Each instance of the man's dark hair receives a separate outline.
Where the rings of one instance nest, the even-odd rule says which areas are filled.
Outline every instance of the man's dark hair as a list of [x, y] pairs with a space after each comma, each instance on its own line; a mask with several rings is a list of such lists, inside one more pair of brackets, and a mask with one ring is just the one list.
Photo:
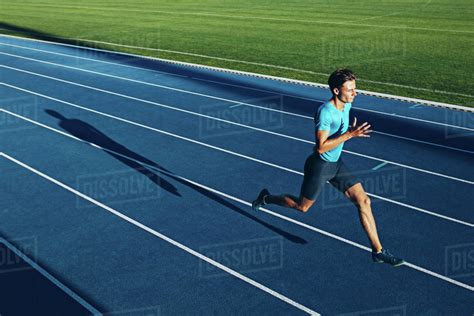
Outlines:
[[355, 74], [349, 69], [339, 69], [335, 71], [329, 76], [328, 83], [331, 91], [334, 95], [333, 89], [336, 88], [340, 89], [343, 85], [345, 82], [357, 79]]

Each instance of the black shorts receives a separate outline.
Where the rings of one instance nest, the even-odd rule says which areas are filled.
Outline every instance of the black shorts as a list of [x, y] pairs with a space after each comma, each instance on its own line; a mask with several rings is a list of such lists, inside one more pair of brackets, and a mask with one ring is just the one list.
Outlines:
[[329, 162], [322, 159], [318, 153], [314, 153], [308, 157], [305, 163], [304, 170], [304, 178], [301, 190], [301, 196], [311, 200], [316, 200], [325, 184], [327, 180], [336, 188], [343, 193], [347, 191], [347, 189], [360, 182], [347, 168], [341, 159], [336, 162]]

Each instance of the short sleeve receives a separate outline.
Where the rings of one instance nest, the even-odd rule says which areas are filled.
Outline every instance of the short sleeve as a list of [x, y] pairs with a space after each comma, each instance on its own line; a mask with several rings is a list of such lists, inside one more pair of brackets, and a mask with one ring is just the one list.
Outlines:
[[318, 116], [315, 119], [316, 126], [316, 130], [319, 130], [330, 131], [330, 129], [332, 121], [332, 116], [330, 112], [330, 111], [323, 107], [320, 111]]

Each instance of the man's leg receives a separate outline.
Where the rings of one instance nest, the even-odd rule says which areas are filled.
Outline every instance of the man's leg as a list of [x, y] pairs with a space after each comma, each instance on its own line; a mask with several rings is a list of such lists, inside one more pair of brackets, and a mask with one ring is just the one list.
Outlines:
[[287, 194], [279, 195], [271, 195], [266, 189], [262, 190], [256, 200], [252, 203], [252, 207], [257, 210], [261, 206], [268, 204], [274, 204], [293, 209], [306, 213], [314, 203], [323, 187], [328, 179], [327, 175], [322, 173], [327, 163], [313, 154], [306, 159], [304, 170], [304, 176], [300, 192], [300, 197]]
[[310, 207], [314, 204], [315, 200], [306, 199], [303, 195], [299, 198], [295, 196], [286, 194], [278, 196], [274, 195], [268, 195], [264, 197], [264, 204], [275, 204], [286, 207], [295, 209], [302, 212], [306, 213]]
[[372, 250], [377, 253], [383, 250], [378, 235], [375, 220], [372, 213], [371, 204], [370, 200], [365, 191], [360, 183], [357, 183], [345, 191], [345, 195], [355, 204], [359, 211], [359, 215], [360, 221], [366, 233], [371, 244]]
[[341, 161], [341, 164], [336, 177], [329, 181], [347, 196], [355, 205], [358, 208], [360, 221], [366, 233], [371, 244], [372, 252], [372, 261], [379, 263], [387, 263], [393, 266], [399, 266], [403, 264], [404, 260], [391, 254], [387, 249], [382, 248], [378, 235], [375, 220], [372, 211], [370, 200], [362, 186]]

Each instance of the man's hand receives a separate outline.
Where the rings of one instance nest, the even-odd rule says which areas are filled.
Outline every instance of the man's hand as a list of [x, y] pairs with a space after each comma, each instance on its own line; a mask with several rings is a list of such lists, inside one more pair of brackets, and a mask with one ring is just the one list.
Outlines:
[[357, 119], [358, 118], [354, 117], [354, 120], [349, 132], [351, 137], [370, 137], [370, 135], [369, 134], [373, 131], [371, 130], [370, 129], [371, 125], [366, 122], [365, 122], [361, 125], [357, 126]]

